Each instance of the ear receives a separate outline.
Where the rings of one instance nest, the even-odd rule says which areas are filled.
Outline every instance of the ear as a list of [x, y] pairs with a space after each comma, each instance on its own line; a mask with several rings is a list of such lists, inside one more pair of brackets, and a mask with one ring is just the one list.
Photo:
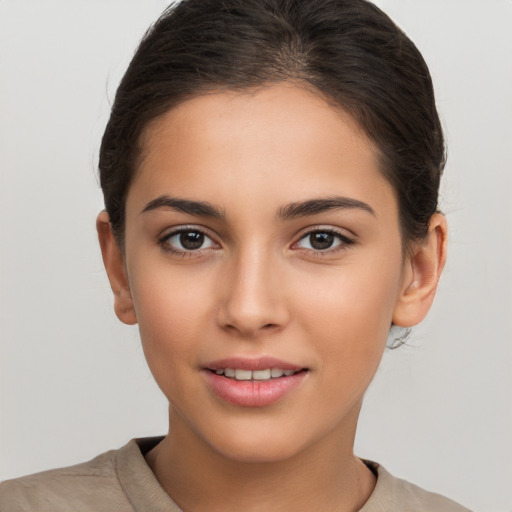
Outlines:
[[114, 309], [117, 316], [123, 323], [130, 325], [136, 324], [137, 322], [125, 266], [123, 254], [114, 236], [107, 212], [103, 211], [97, 216], [96, 226], [104, 264], [114, 296]]
[[445, 217], [441, 214], [436, 213], [431, 218], [428, 235], [426, 239], [414, 244], [404, 263], [403, 281], [393, 316], [393, 324], [404, 327], [410, 327], [419, 323], [425, 318], [432, 304], [440, 277], [446, 261], [447, 241], [447, 225]]

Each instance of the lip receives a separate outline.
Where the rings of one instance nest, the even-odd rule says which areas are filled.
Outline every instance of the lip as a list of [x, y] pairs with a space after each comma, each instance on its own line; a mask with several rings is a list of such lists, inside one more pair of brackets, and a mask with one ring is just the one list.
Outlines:
[[305, 368], [303, 366], [299, 366], [273, 357], [266, 356], [264, 357], [254, 358], [232, 357], [210, 362], [204, 365], [204, 369], [213, 370], [227, 368], [240, 369], [254, 371], [262, 370], [270, 368], [279, 368], [286, 370], [300, 371]]
[[[257, 359], [243, 358], [229, 358], [210, 362], [203, 368], [202, 372], [209, 388], [217, 397], [226, 402], [243, 407], [263, 407], [271, 405], [281, 400], [290, 394], [302, 384], [309, 372], [306, 368], [271, 357], [262, 357]], [[298, 372], [292, 375], [261, 381], [240, 381], [216, 374], [214, 370], [228, 368], [256, 371], [271, 368], [279, 368], [285, 370], [292, 370]]]

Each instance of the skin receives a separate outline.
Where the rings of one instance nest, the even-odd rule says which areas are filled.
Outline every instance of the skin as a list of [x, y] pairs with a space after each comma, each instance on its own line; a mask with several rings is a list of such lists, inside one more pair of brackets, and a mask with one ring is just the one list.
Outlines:
[[[144, 135], [142, 162], [129, 191], [126, 204], [126, 234], [124, 251], [116, 244], [105, 211], [98, 216], [97, 226], [106, 269], [114, 292], [116, 314], [126, 324], [138, 323], [146, 359], [155, 379], [169, 401], [170, 434], [145, 458], [163, 487], [184, 510], [194, 512], [243, 510], [252, 511], [359, 510], [374, 489], [375, 477], [352, 452], [362, 398], [380, 362], [391, 323], [409, 327], [423, 320], [432, 302], [446, 255], [446, 224], [443, 215], [433, 215], [427, 239], [403, 251], [395, 193], [378, 169], [376, 148], [346, 113], [327, 104], [320, 96], [295, 85], [284, 83], [245, 92], [218, 92], [185, 101], [152, 123]], [[264, 407], [245, 407], [227, 403], [212, 393], [202, 372], [210, 361], [234, 356], [253, 357], [272, 356], [308, 369], [300, 385], [278, 402]], [[278, 213], [291, 203], [334, 197], [348, 198], [369, 206], [336, 208], [285, 219]], [[211, 203], [223, 213], [223, 218], [188, 213], [164, 205], [146, 210], [149, 203], [163, 196]], [[179, 227], [206, 232], [205, 246], [186, 252], [172, 231]], [[331, 247], [320, 251], [311, 244], [310, 232], [336, 232]]]

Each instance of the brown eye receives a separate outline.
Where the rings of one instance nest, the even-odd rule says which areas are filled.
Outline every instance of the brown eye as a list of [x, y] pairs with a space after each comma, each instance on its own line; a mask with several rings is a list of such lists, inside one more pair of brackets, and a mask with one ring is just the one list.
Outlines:
[[180, 233], [179, 238], [182, 247], [188, 250], [193, 250], [201, 248], [204, 242], [204, 238], [205, 238], [204, 234], [196, 231], [186, 231]]
[[319, 250], [323, 250], [327, 249], [331, 247], [335, 241], [334, 235], [330, 233], [323, 233], [317, 232], [309, 235], [309, 242], [312, 248]]
[[211, 248], [216, 246], [215, 242], [203, 232], [195, 229], [181, 229], [171, 233], [159, 242], [170, 250], [177, 252], [189, 252]]
[[341, 248], [353, 244], [353, 240], [335, 231], [317, 230], [308, 233], [300, 239], [297, 245], [298, 248], [316, 251], [327, 251], [331, 249]]

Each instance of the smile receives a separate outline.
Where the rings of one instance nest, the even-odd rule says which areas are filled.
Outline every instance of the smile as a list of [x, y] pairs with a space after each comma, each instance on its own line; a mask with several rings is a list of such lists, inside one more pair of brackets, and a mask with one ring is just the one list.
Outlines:
[[284, 376], [289, 377], [301, 370], [291, 370], [279, 368], [270, 368], [252, 371], [244, 369], [220, 368], [215, 370], [215, 374], [240, 381], [248, 381], [252, 380], [257, 381], [263, 381], [280, 378]]
[[228, 402], [236, 406], [249, 407], [266, 407], [284, 399], [308, 380], [310, 369], [271, 357], [261, 357], [256, 359], [240, 357], [233, 357], [208, 363], [203, 368], [203, 372], [207, 386], [213, 394], [224, 402]]

